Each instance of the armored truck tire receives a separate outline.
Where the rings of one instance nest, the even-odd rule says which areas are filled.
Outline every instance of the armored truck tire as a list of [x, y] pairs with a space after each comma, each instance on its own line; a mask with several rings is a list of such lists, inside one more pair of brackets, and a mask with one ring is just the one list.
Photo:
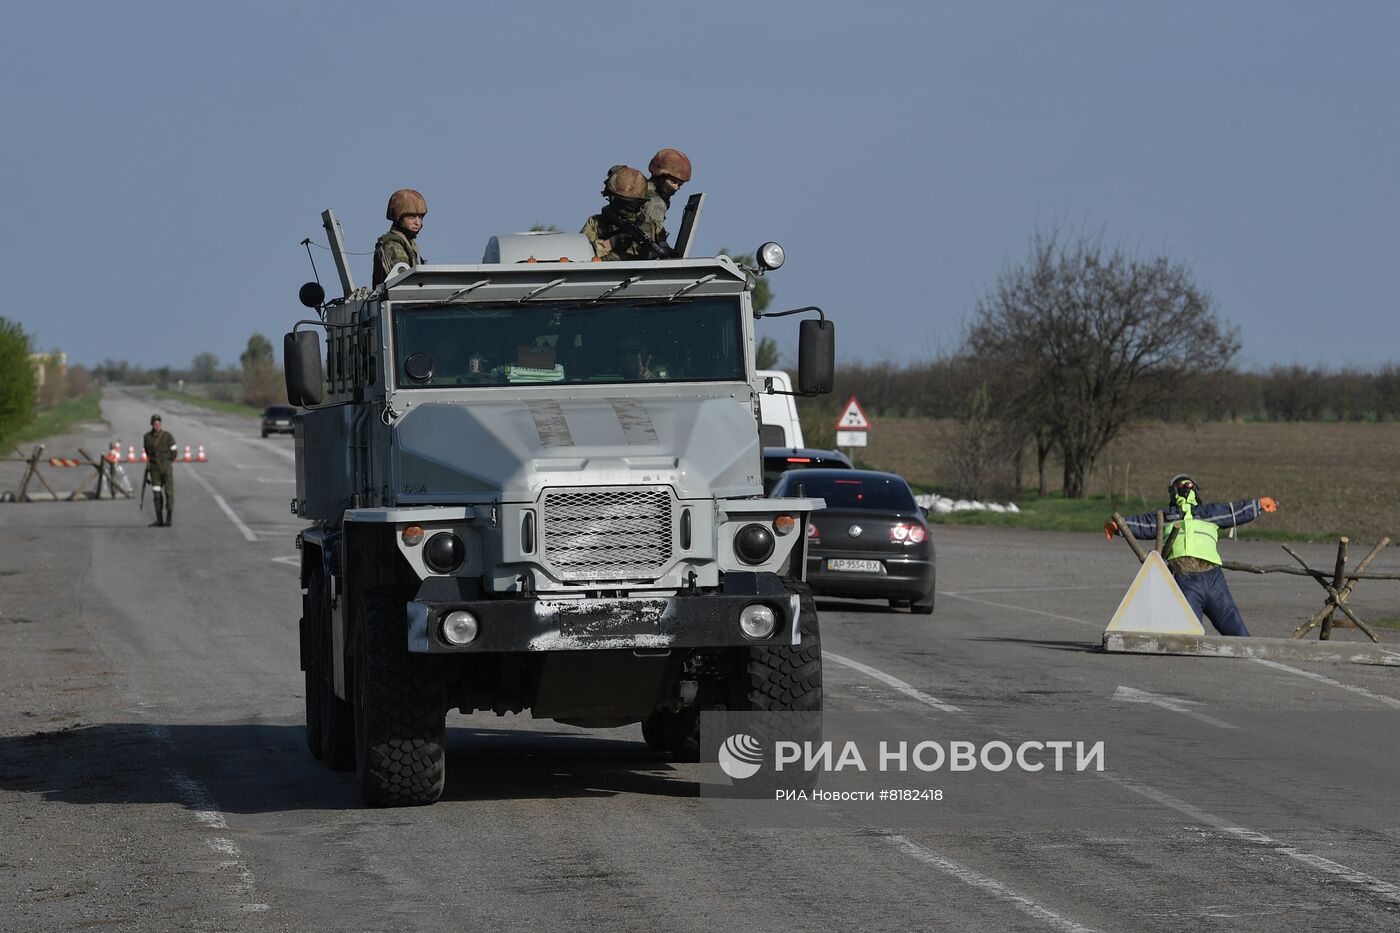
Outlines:
[[431, 804], [441, 796], [445, 785], [446, 694], [443, 675], [437, 659], [408, 652], [406, 643], [408, 594], [395, 587], [381, 587], [368, 590], [363, 596], [356, 638], [354, 681], [354, 707], [356, 768], [362, 798], [370, 806], [407, 806]]
[[[755, 737], [766, 747], [779, 740], [817, 744], [822, 738], [822, 673], [820, 633], [815, 603], [809, 588], [802, 586], [800, 590], [801, 645], [754, 648], [748, 650], [743, 702], [739, 708], [749, 712], [779, 714], [771, 717], [759, 716], [749, 721], [748, 728], [758, 733]], [[800, 770], [776, 772], [766, 760], [759, 773], [744, 782], [745, 791], [760, 796], [770, 796], [775, 789], [809, 789], [816, 783], [817, 773]]]
[[668, 751], [670, 746], [670, 733], [675, 717], [675, 713], [665, 710], [654, 712], [642, 723], [641, 727], [643, 738], [648, 747], [657, 751]]

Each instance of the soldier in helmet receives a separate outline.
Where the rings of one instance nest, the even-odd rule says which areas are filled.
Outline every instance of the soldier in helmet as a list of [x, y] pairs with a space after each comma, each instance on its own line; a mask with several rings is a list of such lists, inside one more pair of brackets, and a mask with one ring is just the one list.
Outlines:
[[683, 152], [673, 148], [663, 148], [652, 157], [648, 168], [649, 174], [646, 214], [648, 222], [658, 230], [662, 239], [668, 239], [665, 227], [665, 220], [672, 198], [682, 185], [690, 181], [692, 172], [691, 162]]
[[143, 437], [143, 446], [148, 460], [147, 469], [147, 481], [151, 486], [155, 511], [155, 520], [151, 526], [162, 527], [173, 525], [173, 463], [176, 459], [177, 449], [173, 436], [163, 429], [161, 415], [153, 414], [150, 419], [151, 429]]
[[664, 257], [670, 254], [669, 248], [658, 237], [659, 231], [648, 224], [645, 217], [647, 189], [646, 179], [639, 170], [628, 166], [619, 166], [610, 171], [602, 193], [609, 202], [599, 213], [589, 217], [581, 231], [590, 241], [598, 258], [605, 260], [641, 260]]
[[390, 271], [396, 264], [404, 263], [412, 267], [423, 263], [423, 259], [418, 249], [416, 238], [421, 229], [427, 209], [425, 198], [417, 190], [407, 188], [394, 191], [389, 200], [385, 217], [392, 222], [391, 229], [379, 238], [375, 246], [372, 285], [377, 286], [387, 279]]

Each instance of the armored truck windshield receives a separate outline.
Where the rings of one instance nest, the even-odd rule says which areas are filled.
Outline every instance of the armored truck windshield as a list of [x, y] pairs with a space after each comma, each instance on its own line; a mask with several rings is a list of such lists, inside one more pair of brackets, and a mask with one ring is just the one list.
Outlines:
[[533, 384], [598, 384], [648, 382], [745, 381], [744, 338], [738, 296], [718, 296], [680, 301], [609, 301], [605, 303], [415, 304], [394, 305], [393, 349], [398, 389]]

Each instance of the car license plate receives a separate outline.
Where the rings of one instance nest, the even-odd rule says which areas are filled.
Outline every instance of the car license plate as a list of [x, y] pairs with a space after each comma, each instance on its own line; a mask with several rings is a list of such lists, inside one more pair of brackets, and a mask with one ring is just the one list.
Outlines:
[[827, 569], [831, 571], [874, 573], [880, 573], [883, 569], [882, 562], [874, 560], [839, 559], [827, 559]]

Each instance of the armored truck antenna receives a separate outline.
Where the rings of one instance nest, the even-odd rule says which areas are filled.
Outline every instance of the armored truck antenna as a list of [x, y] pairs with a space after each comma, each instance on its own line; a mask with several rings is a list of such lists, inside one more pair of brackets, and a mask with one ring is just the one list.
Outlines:
[[355, 290], [352, 276], [348, 265], [340, 224], [332, 209], [326, 209], [321, 216], [327, 234], [329, 247], [335, 262], [344, 293], [344, 297], [348, 298]]

